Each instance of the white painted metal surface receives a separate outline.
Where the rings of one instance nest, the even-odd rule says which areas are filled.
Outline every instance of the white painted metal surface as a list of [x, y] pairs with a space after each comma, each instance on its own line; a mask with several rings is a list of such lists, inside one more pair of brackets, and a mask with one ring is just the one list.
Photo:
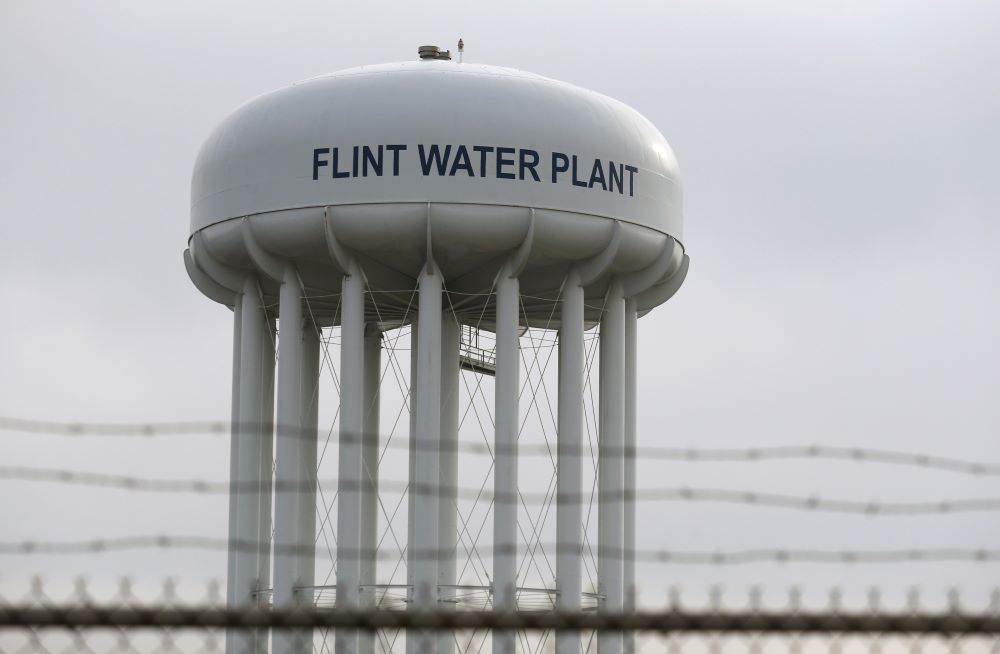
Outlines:
[[[234, 294], [234, 320], [232, 366], [232, 404], [231, 409], [232, 431], [230, 441], [230, 485], [228, 521], [228, 542], [232, 544], [240, 541], [243, 536], [239, 526], [246, 494], [238, 491], [245, 474], [240, 453], [240, 445], [245, 440], [247, 431], [241, 427], [242, 416], [239, 401], [242, 391], [241, 363], [243, 342], [242, 331], [243, 293], [241, 292]], [[227, 555], [227, 593], [226, 600], [228, 606], [237, 606], [252, 601], [251, 589], [245, 579], [245, 554], [238, 549], [230, 546]], [[236, 630], [228, 630], [226, 637], [226, 654], [234, 654], [239, 650], [248, 650], [247, 635]]]
[[[625, 363], [624, 359], [625, 301], [620, 283], [615, 280], [609, 288], [601, 321], [600, 360], [600, 379], [598, 493], [598, 591], [604, 598], [602, 609], [612, 613], [622, 612], [623, 606], [623, 499], [624, 389]], [[599, 654], [619, 654], [622, 650], [622, 632], [603, 632], [598, 639]]]
[[[519, 417], [518, 404], [520, 357], [518, 340], [519, 328], [519, 284], [511, 265], [507, 263], [502, 267], [496, 283], [496, 344], [494, 474], [494, 501], [493, 606], [495, 610], [513, 611], [516, 606], [516, 570], [518, 534], [517, 530], [518, 504], [516, 499], [518, 476], [517, 445]], [[493, 630], [493, 652], [513, 652], [515, 647], [515, 635], [512, 631]]]
[[[681, 238], [681, 195], [675, 158], [659, 131], [634, 110], [600, 94], [517, 70], [432, 60], [351, 69], [303, 82], [252, 100], [223, 121], [203, 145], [192, 179], [191, 237], [184, 261], [193, 282], [207, 297], [234, 308], [232, 481], [260, 483], [260, 494], [233, 494], [230, 500], [230, 541], [270, 540], [275, 306], [280, 323], [277, 455], [273, 586], [269, 549], [232, 548], [228, 560], [230, 604], [260, 600], [262, 589], [272, 588], [275, 604], [312, 603], [314, 579], [316, 440], [318, 402], [339, 400], [337, 606], [374, 606], [378, 571], [378, 421], [382, 331], [410, 325], [409, 486], [406, 552], [407, 604], [414, 609], [457, 607], [457, 488], [463, 483], [457, 450], [462, 374], [458, 357], [461, 326], [495, 331], [493, 555], [489, 559], [490, 606], [507, 611], [519, 606], [518, 593], [550, 595], [561, 610], [577, 610], [599, 597], [601, 610], [633, 609], [635, 569], [627, 554], [635, 548], [636, 319], [672, 297], [689, 270]], [[527, 326], [559, 333], [555, 588], [523, 589], [518, 586], [519, 548], [518, 466], [519, 396], [525, 390], [519, 336]], [[598, 479], [598, 596], [583, 587], [584, 398], [587, 365], [586, 329], [601, 323]], [[320, 331], [340, 328], [340, 399], [318, 397]], [[405, 649], [453, 654], [453, 638], [409, 633]], [[336, 637], [336, 651], [370, 653], [377, 649], [372, 638], [340, 630]], [[310, 635], [274, 638], [274, 652], [308, 652]], [[262, 637], [227, 638], [227, 652], [266, 650]], [[580, 635], [566, 632], [555, 637], [558, 654], [580, 653]], [[514, 652], [518, 647], [514, 634], [497, 632], [492, 651]], [[610, 634], [599, 641], [601, 652], [619, 652], [631, 643]], [[305, 557], [287, 555], [284, 545], [304, 546]]]
[[[337, 607], [354, 608], [360, 606], [361, 560], [360, 552], [361, 530], [362, 439], [365, 413], [364, 398], [364, 279], [356, 262], [352, 259], [348, 264], [348, 275], [344, 277], [341, 301], [342, 326], [341, 331], [341, 379], [355, 382], [341, 384], [340, 435], [338, 466], [338, 507], [337, 520], [338, 546], [337, 569]], [[354, 654], [358, 648], [357, 631], [337, 630], [335, 637], [336, 654]]]
[[[230, 554], [230, 575], [227, 595], [230, 605], [246, 605], [259, 603], [258, 591], [270, 585], [270, 565], [265, 543], [269, 542], [270, 529], [273, 397], [272, 384], [274, 366], [271, 324], [263, 309], [256, 280], [249, 276], [243, 286], [240, 303], [240, 355], [238, 364], [240, 372], [238, 414], [233, 435], [236, 465], [231, 474], [232, 480], [244, 489], [257, 488], [256, 492], [240, 492], [235, 494], [235, 525], [230, 524], [230, 536], [234, 543], [242, 543], [243, 547], [232, 547]], [[266, 634], [245, 631], [232, 634], [227, 640], [227, 651], [233, 654], [237, 652], [263, 652], [267, 650]]]
[[[441, 422], [439, 456], [440, 487], [438, 515], [438, 545], [441, 555], [438, 565], [438, 591], [439, 607], [446, 610], [456, 609], [457, 559], [459, 460], [458, 454], [459, 440], [460, 378], [459, 354], [460, 346], [460, 327], [451, 311], [445, 307], [442, 318], [440, 418]], [[455, 638], [450, 632], [440, 632], [438, 636], [438, 654], [452, 654], [455, 650]]]
[[[651, 123], [630, 107], [600, 94], [526, 72], [500, 67], [443, 61], [418, 61], [355, 68], [312, 79], [252, 100], [232, 114], [210, 136], [198, 157], [192, 189], [192, 232], [232, 218], [294, 208], [385, 203], [433, 202], [532, 207], [602, 216], [631, 222], [680, 238], [680, 196], [676, 160], [665, 139]], [[421, 164], [420, 145], [429, 159], [431, 146], [452, 147], [447, 165], [435, 158], [428, 175]], [[373, 155], [366, 164], [364, 147]], [[377, 165], [381, 145], [381, 175]]]
[[[311, 321], [306, 321], [303, 330], [302, 403], [302, 427], [301, 476], [304, 482], [298, 500], [297, 510], [299, 517], [298, 534], [300, 551], [298, 576], [300, 585], [296, 593], [298, 606], [311, 606], [314, 602], [313, 585], [315, 581], [315, 552], [317, 481], [319, 386], [320, 362], [320, 327]], [[305, 639], [311, 638], [309, 631]]]
[[410, 486], [416, 479], [417, 453], [417, 439], [416, 404], [418, 393], [418, 352], [419, 340], [418, 336], [419, 320], [411, 322], [409, 339], [410, 361], [410, 375], [408, 391], [408, 406], [409, 410], [408, 441], [407, 536], [407, 603], [412, 606], [414, 599], [414, 574], [417, 564], [413, 548], [409, 545], [415, 542], [416, 520], [415, 521], [416, 497]]
[[[435, 555], [438, 550], [439, 450], [441, 423], [440, 405], [442, 324], [442, 277], [433, 260], [428, 260], [419, 281], [418, 340], [416, 355], [417, 382], [415, 448], [415, 465], [410, 484], [410, 491], [414, 504], [413, 514], [414, 518], [413, 540], [409, 545], [413, 551], [412, 597], [411, 608], [418, 610], [434, 609], [437, 605], [437, 559]], [[431, 632], [407, 633], [406, 648], [412, 654], [423, 654], [430, 651], [436, 642]]]
[[[576, 499], [583, 496], [584, 489], [582, 479], [584, 436], [583, 418], [584, 342], [584, 299], [578, 271], [574, 268], [567, 276], [562, 293], [559, 338], [558, 436], [557, 445], [557, 533], [556, 572], [558, 592], [557, 607], [564, 611], [576, 611], [581, 609], [583, 547], [583, 504]], [[571, 631], [563, 631], [556, 634], [556, 654], [579, 654], [581, 642], [580, 633]]]
[[[360, 602], [363, 607], [374, 608], [377, 602], [376, 591], [377, 578], [378, 510], [379, 466], [380, 449], [379, 427], [382, 336], [373, 322], [365, 325], [364, 352], [364, 388], [363, 403], [364, 409], [362, 455], [361, 523], [360, 546], [360, 579], [361, 591]], [[372, 654], [375, 650], [375, 640], [373, 632], [363, 631], [358, 634], [358, 654]]]
[[[242, 328], [243, 293], [234, 294], [233, 319], [234, 324], [233, 331], [231, 408], [231, 420], [233, 427], [233, 435], [230, 440], [230, 486], [228, 511], [228, 542], [236, 542], [240, 536], [238, 528], [242, 493], [238, 492], [240, 464], [239, 447], [242, 441], [239, 436], [242, 432], [239, 426], [242, 418], [239, 407], [241, 388]], [[238, 552], [232, 548], [228, 551], [227, 562], [227, 577], [230, 581], [227, 590], [227, 603], [232, 606], [241, 599], [237, 596], [238, 585], [232, 582], [238, 578], [237, 569], [242, 562]]]
[[[623, 450], [624, 461], [623, 472], [624, 505], [623, 522], [623, 610], [630, 612], [636, 610], [636, 571], [635, 558], [628, 555], [636, 550], [636, 530], [637, 450], [637, 307], [635, 298], [630, 298], [625, 301], [624, 320], [624, 427]], [[623, 647], [625, 654], [635, 654], [635, 634], [630, 632], [623, 634]]]
[[[302, 291], [294, 268], [287, 266], [280, 291], [279, 357], [276, 412], [277, 434], [275, 460], [274, 575], [272, 598], [273, 606], [294, 607], [297, 601], [295, 588], [302, 585], [312, 585], [311, 579], [307, 582], [301, 577], [302, 557], [296, 548], [313, 542], [312, 534], [303, 535], [299, 500], [302, 486], [305, 482], [303, 460], [304, 448], [302, 411], [304, 404], [303, 370], [304, 364]], [[293, 645], [293, 640], [302, 640], [302, 631], [275, 630], [272, 634], [272, 653], [287, 654], [296, 650], [302, 651], [302, 644]]]

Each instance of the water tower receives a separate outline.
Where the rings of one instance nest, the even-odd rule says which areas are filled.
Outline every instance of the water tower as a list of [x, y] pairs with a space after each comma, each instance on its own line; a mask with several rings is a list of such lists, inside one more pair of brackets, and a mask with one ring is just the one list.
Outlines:
[[[405, 605], [418, 610], [456, 606], [456, 496], [461, 481], [456, 390], [460, 374], [492, 376], [492, 549], [486, 608], [514, 611], [527, 591], [518, 581], [518, 428], [522, 333], [544, 329], [557, 345], [557, 449], [553, 464], [556, 546], [553, 588], [541, 588], [561, 610], [579, 610], [593, 599], [598, 610], [629, 610], [636, 576], [629, 556], [635, 539], [636, 319], [671, 297], [684, 280], [689, 265], [681, 241], [681, 192], [675, 158], [660, 131], [633, 109], [604, 95], [518, 70], [454, 61], [436, 48], [422, 47], [419, 60], [343, 70], [263, 95], [242, 106], [220, 124], [202, 147], [193, 172], [190, 237], [184, 259], [190, 277], [203, 294], [234, 311], [231, 480], [227, 601], [232, 605], [269, 601], [279, 607], [317, 602], [313, 549], [317, 539], [317, 403], [338, 408], [335, 602], [340, 607], [376, 606], [378, 585], [379, 399], [384, 334], [407, 329], [411, 349]], [[585, 337], [599, 332], [596, 480], [596, 591], [587, 597], [583, 587], [584, 433]], [[318, 397], [321, 340], [339, 347], [339, 396]], [[270, 646], [275, 653], [312, 651], [312, 634], [275, 632]], [[386, 650], [368, 635], [341, 631], [335, 635], [337, 652]], [[455, 652], [452, 638], [410, 634], [405, 650]], [[267, 652], [267, 638], [259, 633], [228, 637], [227, 652]], [[514, 652], [516, 634], [492, 633], [492, 652]], [[580, 653], [580, 634], [559, 633], [557, 651]], [[601, 652], [619, 652], [630, 643], [609, 634], [600, 641]], [[481, 336], [492, 345], [475, 347]]]

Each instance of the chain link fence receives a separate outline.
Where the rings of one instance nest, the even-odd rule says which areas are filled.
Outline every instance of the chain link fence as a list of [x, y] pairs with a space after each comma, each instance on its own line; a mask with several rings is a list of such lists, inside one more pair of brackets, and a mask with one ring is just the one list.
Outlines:
[[218, 584], [210, 584], [197, 593], [179, 593], [175, 584], [167, 581], [158, 592], [140, 597], [126, 579], [113, 592], [97, 593], [80, 581], [72, 591], [56, 594], [36, 580], [28, 590], [0, 601], [0, 651], [15, 653], [52, 653], [89, 652], [94, 654], [205, 653], [226, 651], [227, 637], [249, 654], [267, 652], [273, 635], [293, 633], [306, 639], [311, 631], [313, 652], [333, 652], [337, 633], [368, 634], [368, 652], [405, 652], [407, 637], [419, 637], [417, 651], [440, 652], [443, 648], [460, 654], [490, 652], [493, 630], [516, 630], [518, 652], [537, 654], [554, 652], [558, 634], [577, 634], [581, 652], [600, 652], [620, 638], [625, 652], [684, 654], [807, 654], [811, 652], [899, 654], [931, 654], [935, 652], [995, 654], [1000, 651], [1000, 590], [994, 592], [989, 603], [967, 607], [954, 592], [945, 602], [928, 606], [914, 593], [901, 605], [884, 605], [873, 590], [864, 606], [846, 606], [838, 592], [830, 593], [823, 606], [807, 605], [794, 589], [780, 608], [762, 601], [760, 591], [752, 590], [738, 601], [723, 601], [721, 592], [713, 590], [707, 602], [686, 602], [678, 590], [667, 594], [660, 606], [621, 614], [590, 610], [568, 613], [544, 609], [513, 612], [481, 611], [464, 605], [431, 611], [406, 610], [404, 602], [395, 608], [345, 610], [323, 605], [289, 609], [270, 608], [265, 602], [252, 606], [226, 607]]
[[[408, 479], [383, 475], [379, 487], [396, 499], [382, 525], [389, 536], [404, 532], [403, 499], [408, 492], [447, 493], [466, 503], [469, 571], [441, 592], [435, 611], [412, 610], [402, 548], [383, 544], [369, 555], [384, 564], [384, 574], [361, 589], [373, 606], [352, 611], [337, 605], [334, 574], [317, 574], [296, 608], [272, 607], [269, 575], [258, 582], [252, 605], [227, 606], [222, 584], [77, 583], [74, 587], [36, 581], [20, 588], [8, 579], [27, 570], [113, 571], [105, 575], [130, 574], [128, 566], [194, 575], [194, 560], [233, 551], [318, 556], [331, 571], [338, 555], [360, 553], [336, 545], [327, 506], [321, 508], [323, 546], [300, 548], [268, 540], [229, 540], [218, 528], [199, 535], [159, 519], [108, 532], [99, 520], [80, 528], [11, 529], [0, 540], [0, 653], [191, 653], [264, 654], [288, 636], [301, 639], [317, 653], [335, 652], [338, 635], [358, 634], [357, 654], [401, 652], [412, 654], [486, 654], [494, 651], [493, 634], [514, 632], [514, 651], [525, 654], [555, 653], [557, 640], [573, 640], [569, 651], [656, 654], [862, 654], [1000, 653], [1000, 590], [988, 598], [969, 594], [995, 581], [1000, 548], [954, 526], [981, 523], [1000, 508], [1000, 496], [989, 484], [1000, 477], [1000, 464], [910, 452], [812, 445], [731, 449], [644, 447], [637, 454], [644, 459], [693, 467], [717, 463], [812, 462], [844, 465], [875, 464], [910, 473], [934, 471], [977, 483], [927, 485], [930, 495], [859, 498], [859, 491], [839, 483], [829, 496], [767, 488], [718, 488], [692, 484], [662, 485], [659, 476], [627, 498], [644, 504], [723, 505], [739, 511], [782, 511], [804, 520], [813, 516], [884, 523], [900, 519], [950, 521], [943, 538], [918, 538], [901, 529], [890, 537], [836, 541], [818, 532], [786, 541], [734, 538], [659, 542], [670, 547], [601, 549], [595, 541], [572, 553], [587, 560], [603, 553], [615, 559], [641, 564], [640, 585], [668, 579], [685, 585], [685, 592], [646, 588], [628, 613], [604, 613], [593, 579], [584, 589], [580, 612], [559, 612], [554, 572], [519, 575], [515, 612], [493, 612], [490, 558], [498, 553], [521, 553], [526, 570], [534, 552], [551, 557], [563, 551], [543, 526], [554, 496], [535, 487], [518, 491], [528, 533], [514, 549], [496, 549], [489, 536], [480, 536], [489, 513], [472, 510], [505, 496], [491, 493], [486, 482], [479, 486], [411, 485]], [[152, 497], [173, 513], [231, 496], [297, 488], [271, 479], [242, 485], [205, 473], [203, 477], [157, 476], [158, 469], [116, 465], [109, 470], [91, 471], [71, 457], [64, 464], [41, 456], [22, 462], [6, 459], [0, 469], [12, 507], [43, 497], [63, 499], [98, 493], [121, 494], [123, 511], [150, 511]], [[738, 591], [740, 566], [803, 566], [792, 581], [819, 583], [815, 565], [827, 568], [830, 583], [852, 584], [848, 569], [876, 585], [889, 564], [913, 570], [923, 565], [937, 573], [898, 577], [909, 583], [943, 578], [963, 587], [949, 596], [834, 593], [822, 596], [795, 591], [776, 599], [772, 589]], [[135, 444], [188, 435], [224, 440], [232, 426], [223, 422], [97, 424], [36, 421], [0, 417], [0, 432], [13, 437], [48, 435], [87, 445], [100, 438]], [[469, 463], [491, 461], [491, 445], [486, 437], [455, 444]], [[524, 442], [519, 453], [526, 460], [551, 458], [550, 443]], [[409, 560], [444, 560], [454, 555], [449, 549], [405, 550]], [[405, 456], [411, 444], [404, 439], [385, 439], [384, 451]], [[702, 596], [693, 586], [711, 578], [729, 585]], [[315, 483], [332, 497], [341, 481], [319, 475]], [[568, 500], [590, 506], [595, 498], [583, 493]], [[681, 565], [706, 571], [676, 577]], [[99, 556], [107, 565], [88, 564]]]

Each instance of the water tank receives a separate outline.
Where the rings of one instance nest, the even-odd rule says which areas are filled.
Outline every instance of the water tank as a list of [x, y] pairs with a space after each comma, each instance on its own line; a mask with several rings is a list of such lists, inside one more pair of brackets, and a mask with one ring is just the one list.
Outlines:
[[[522, 292], [531, 296], [529, 319], [550, 314], [545, 298], [555, 298], [569, 268], [604, 254], [609, 261], [586, 288], [587, 297], [601, 297], [610, 278], [642, 270], [664, 255], [673, 259], [656, 282], [670, 278], [683, 264], [681, 194], [676, 159], [662, 134], [637, 111], [607, 96], [537, 75], [508, 68], [435, 59], [352, 68], [308, 80], [253, 99], [228, 116], [210, 135], [197, 158], [191, 186], [191, 234], [210, 255], [234, 268], [253, 269], [243, 233], [247, 229], [264, 251], [297, 264], [305, 286], [337, 289], [341, 271], [329, 255], [329, 235], [361, 259], [370, 287], [396, 291], [405, 280], [414, 280], [430, 254], [444, 275], [446, 287], [471, 293], [489, 288], [497, 263], [532, 237], [520, 274]], [[663, 300], [664, 293], [648, 293], [640, 302], [643, 313]], [[276, 296], [277, 286], [264, 280], [264, 294]]]
[[[597, 606], [612, 613], [629, 609], [634, 599], [637, 318], [673, 295], [686, 277], [688, 262], [682, 243], [681, 191], [674, 154], [660, 132], [636, 111], [606, 96], [519, 70], [451, 61], [440, 49], [424, 46], [418, 61], [361, 67], [318, 77], [256, 98], [235, 111], [212, 132], [198, 155], [192, 180], [190, 238], [184, 261], [194, 283], [207, 297], [234, 308], [232, 478], [234, 491], [230, 496], [228, 594], [230, 604], [271, 602], [285, 608], [318, 602], [318, 593], [334, 592], [339, 608], [377, 607], [375, 589], [405, 587], [406, 607], [425, 610], [456, 608], [458, 578], [459, 382], [462, 374], [492, 375], [492, 542], [485, 607], [508, 611], [542, 605], [570, 612]], [[557, 542], [555, 587], [526, 586], [518, 576], [519, 402], [550, 399], [545, 388], [523, 388], [521, 337], [531, 328], [547, 330], [546, 346], [558, 346], [557, 456], [552, 457]], [[407, 384], [409, 466], [405, 585], [378, 572], [379, 386], [391, 378]], [[320, 352], [330, 346], [339, 348], [336, 532], [336, 585], [315, 585], [317, 446]], [[597, 478], [597, 534], [596, 589], [583, 586], [583, 499], [592, 500], [583, 484], [584, 459], [592, 456]], [[383, 333], [395, 330], [392, 343], [407, 335], [411, 357], [409, 373], [382, 374]], [[314, 650], [311, 632], [276, 630], [272, 642], [275, 654], [305, 654]], [[598, 387], [597, 451], [585, 443], [584, 390]], [[374, 652], [372, 636], [338, 629], [336, 651]], [[259, 633], [237, 633], [227, 640], [227, 652], [263, 651]], [[560, 652], [580, 652], [579, 633], [559, 632], [555, 639]], [[493, 652], [515, 652], [513, 632], [493, 631]], [[405, 642], [408, 653], [430, 651], [430, 634], [416, 633]], [[599, 325], [598, 365], [585, 350], [585, 331]], [[602, 652], [622, 652], [622, 634], [602, 634]], [[441, 634], [435, 651], [454, 652], [454, 638]], [[490, 348], [479, 348], [480, 333], [489, 334]], [[598, 384], [584, 384], [596, 366]], [[322, 329], [337, 330], [336, 338], [323, 338]]]

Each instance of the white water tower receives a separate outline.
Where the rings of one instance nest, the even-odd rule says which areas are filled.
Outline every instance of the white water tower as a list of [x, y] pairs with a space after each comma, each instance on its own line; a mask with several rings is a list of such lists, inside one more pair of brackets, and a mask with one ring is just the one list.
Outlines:
[[[206, 296], [234, 310], [232, 435], [228, 603], [238, 605], [270, 599], [276, 607], [317, 602], [313, 549], [317, 538], [317, 402], [338, 405], [335, 604], [346, 607], [378, 605], [379, 391], [383, 335], [409, 329], [411, 347], [409, 480], [405, 599], [411, 609], [456, 607], [456, 488], [462, 485], [455, 394], [461, 374], [494, 375], [492, 552], [485, 608], [514, 611], [530, 592], [544, 592], [560, 610], [579, 610], [592, 600], [601, 611], [629, 610], [634, 587], [635, 489], [637, 319], [674, 295], [689, 269], [681, 240], [681, 192], [675, 158], [660, 131], [633, 109], [598, 93], [521, 71], [449, 60], [446, 53], [426, 47], [417, 61], [355, 68], [308, 80], [254, 99], [225, 119], [206, 141], [197, 159], [192, 181], [191, 234], [184, 259], [191, 279]], [[557, 545], [552, 588], [528, 589], [518, 583], [518, 426], [522, 335], [526, 329], [548, 330], [558, 349], [557, 449], [553, 477]], [[583, 587], [585, 463], [589, 459], [584, 438], [585, 337], [599, 331], [596, 587], [588, 597]], [[318, 397], [321, 339], [339, 338], [339, 397]], [[367, 635], [336, 633], [337, 651], [366, 653], [390, 648]], [[274, 632], [271, 648], [275, 652], [311, 652], [311, 634]], [[453, 638], [410, 635], [405, 650], [454, 652]], [[267, 638], [251, 634], [227, 639], [227, 652], [268, 650]], [[493, 633], [492, 652], [515, 652], [515, 633]], [[558, 652], [581, 652], [580, 635], [568, 632], [557, 635]], [[629, 643], [610, 633], [600, 641], [601, 652], [618, 652]], [[496, 347], [475, 348], [480, 335]]]

